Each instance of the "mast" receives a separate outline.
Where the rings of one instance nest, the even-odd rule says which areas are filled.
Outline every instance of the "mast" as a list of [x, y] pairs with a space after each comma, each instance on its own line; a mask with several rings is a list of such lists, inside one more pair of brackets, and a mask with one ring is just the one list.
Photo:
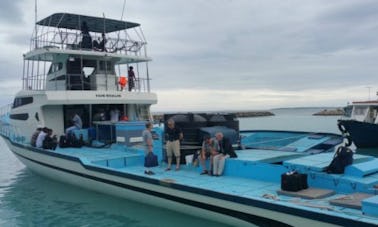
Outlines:
[[34, 27], [35, 32], [35, 36], [34, 36], [36, 40], [35, 41], [35, 48], [37, 48], [37, 0], [35, 0], [35, 29]]

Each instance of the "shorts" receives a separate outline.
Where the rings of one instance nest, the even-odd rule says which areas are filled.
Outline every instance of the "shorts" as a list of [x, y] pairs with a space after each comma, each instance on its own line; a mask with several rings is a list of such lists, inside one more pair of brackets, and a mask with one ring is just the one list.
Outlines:
[[173, 152], [174, 154], [177, 157], [175, 158], [180, 157], [180, 141], [178, 140], [174, 140], [176, 141], [167, 141], [166, 146], [167, 157], [172, 157]]

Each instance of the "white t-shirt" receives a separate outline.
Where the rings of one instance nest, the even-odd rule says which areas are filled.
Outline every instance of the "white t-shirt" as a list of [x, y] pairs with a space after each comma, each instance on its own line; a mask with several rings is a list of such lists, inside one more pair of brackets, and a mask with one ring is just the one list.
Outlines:
[[42, 131], [41, 131], [38, 136], [36, 142], [36, 147], [38, 148], [42, 148], [43, 146], [43, 142], [47, 134], [48, 133], [46, 133]]
[[109, 119], [113, 122], [115, 122], [119, 121], [119, 115], [120, 111], [118, 109], [114, 109], [110, 111], [110, 118], [112, 119]]

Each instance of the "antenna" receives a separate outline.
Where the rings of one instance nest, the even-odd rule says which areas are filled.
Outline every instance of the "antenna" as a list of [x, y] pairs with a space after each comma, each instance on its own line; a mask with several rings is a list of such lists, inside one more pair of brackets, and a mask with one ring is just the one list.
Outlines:
[[106, 34], [106, 27], [105, 18], [105, 14], [103, 11], [103, 22], [104, 34]]
[[370, 94], [371, 86], [366, 86], [367, 89], [368, 87], [368, 96], [369, 100], [368, 98], [369, 102], [371, 97]]
[[[123, 18], [126, 4], [126, 0], [124, 0], [123, 5], [121, 17], [120, 21], [121, 20], [122, 22]], [[118, 48], [117, 47], [117, 45], [120, 39], [120, 30], [119, 30], [117, 35], [117, 39], [113, 46], [114, 47]], [[127, 27], [127, 23], [125, 21], [125, 26], [126, 38], [127, 36], [127, 30], [126, 32]]]
[[124, 0], [122, 13], [121, 16], [121, 20], [123, 20], [124, 11], [125, 11], [126, 0]]
[[35, 0], [35, 29], [34, 27], [35, 31], [35, 35], [34, 39], [36, 40], [34, 40], [35, 44], [35, 48], [37, 48], [37, 33], [38, 35], [37, 30], [37, 0]]

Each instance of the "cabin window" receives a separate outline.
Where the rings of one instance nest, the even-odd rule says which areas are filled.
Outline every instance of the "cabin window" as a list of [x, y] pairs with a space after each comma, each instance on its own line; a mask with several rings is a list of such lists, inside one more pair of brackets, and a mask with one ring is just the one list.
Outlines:
[[54, 73], [60, 71], [63, 67], [63, 63], [59, 62], [60, 63], [55, 63], [51, 64], [48, 74]]
[[23, 113], [21, 114], [12, 114], [8, 117], [10, 117], [10, 119], [17, 120], [27, 120], [29, 117], [28, 113]]
[[366, 107], [355, 107], [355, 109], [354, 114], [357, 115], [361, 115], [365, 116], [368, 110], [368, 108]]
[[99, 69], [102, 71], [107, 71], [112, 72], [114, 71], [112, 65], [113, 64], [109, 61], [99, 61]]
[[32, 103], [33, 103], [33, 97], [23, 97], [21, 98], [15, 98], [14, 100], [13, 107], [11, 108], [16, 108], [20, 106], [26, 105]]
[[137, 114], [139, 119], [142, 120], [150, 120], [150, 118], [149, 105], [137, 105]]
[[85, 77], [92, 75], [94, 73], [95, 69], [95, 67], [83, 67], [84, 76], [87, 76]]

